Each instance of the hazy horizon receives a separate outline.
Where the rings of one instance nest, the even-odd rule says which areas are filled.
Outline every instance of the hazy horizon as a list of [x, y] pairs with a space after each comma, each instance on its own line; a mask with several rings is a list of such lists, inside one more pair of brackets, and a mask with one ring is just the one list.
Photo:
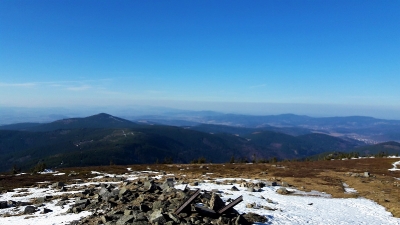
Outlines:
[[34, 1], [3, 1], [0, 10], [0, 101], [0, 108], [15, 107], [41, 108], [60, 107], [73, 110], [103, 108], [110, 108], [110, 112], [123, 108], [139, 106], [162, 107], [186, 110], [209, 110], [226, 113], [261, 115], [272, 115], [289, 113], [319, 117], [359, 115], [385, 119], [400, 119], [400, 92], [397, 87], [400, 82], [400, 22], [400, 1], [359, 1], [355, 0], [319, 1], [209, 1], [58, 1], [38, 0]]
[[[344, 106], [340, 107], [336, 106], [325, 106], [322, 110], [319, 105], [310, 105], [299, 107], [299, 105], [273, 104], [263, 104], [256, 107], [251, 103], [242, 103], [242, 110], [235, 110], [229, 107], [233, 105], [229, 105], [218, 103], [213, 103], [213, 105], [218, 105], [218, 107], [210, 108], [190, 108], [190, 104], [185, 107], [153, 106], [149, 105], [113, 106], [99, 106], [95, 107], [89, 106], [63, 107], [2, 107], [0, 110], [0, 116], [8, 116], [0, 120], [0, 124], [9, 124], [17, 122], [50, 122], [56, 120], [51, 117], [58, 118], [61, 116], [68, 117], [86, 117], [101, 113], [105, 113], [124, 118], [133, 118], [133, 117], [165, 115], [173, 113], [180, 113], [189, 115], [194, 112], [205, 112], [227, 114], [232, 114], [256, 116], [265, 116], [289, 114], [319, 118], [330, 117], [345, 117], [358, 116], [373, 117], [377, 119], [396, 120], [400, 120], [400, 117], [395, 110], [381, 110]], [[25, 121], [18, 118], [22, 116], [24, 118], [31, 117], [32, 119]], [[7, 118], [11, 119], [11, 122], [4, 122]], [[309, 110], [298, 110], [299, 108]], [[239, 105], [233, 104], [234, 107]], [[250, 110], [255, 108], [258, 110]], [[319, 113], [315, 113], [318, 109]]]

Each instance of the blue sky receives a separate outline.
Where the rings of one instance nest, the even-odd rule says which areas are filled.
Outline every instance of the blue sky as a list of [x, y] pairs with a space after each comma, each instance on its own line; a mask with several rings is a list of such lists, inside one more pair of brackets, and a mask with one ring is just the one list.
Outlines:
[[34, 1], [2, 0], [0, 6], [0, 107], [15, 106], [40, 107], [117, 106], [147, 105], [200, 110], [216, 110], [230, 112], [262, 114], [275, 113], [298, 113], [320, 115], [372, 115], [377, 117], [400, 118], [400, 12], [400, 1], [310, 1], [107, 1]]

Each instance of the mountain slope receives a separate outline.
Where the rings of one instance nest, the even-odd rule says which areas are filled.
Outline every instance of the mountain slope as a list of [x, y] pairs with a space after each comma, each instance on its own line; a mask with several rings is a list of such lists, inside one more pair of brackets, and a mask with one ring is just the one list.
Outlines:
[[224, 133], [242, 135], [247, 135], [255, 132], [268, 131], [272, 131], [276, 132], [283, 133], [294, 136], [308, 134], [312, 132], [308, 129], [293, 127], [275, 127], [266, 125], [262, 127], [256, 128], [243, 127], [231, 126], [224, 125], [208, 124], [201, 124], [196, 126], [188, 127], [190, 129], [196, 130], [209, 133]]
[[361, 142], [355, 141], [355, 140], [351, 142], [335, 137], [323, 134], [315, 133], [311, 133], [313, 134], [309, 134], [298, 136], [299, 139], [305, 141], [312, 143], [313, 147], [314, 148], [321, 149], [318, 151], [333, 151], [331, 150], [340, 151], [347, 151], [364, 144]]
[[11, 168], [14, 164], [25, 169], [29, 168], [41, 160], [51, 167], [60, 166], [76, 166], [107, 165], [111, 163], [122, 164], [148, 163], [161, 162], [166, 159], [182, 163], [187, 163], [196, 158], [204, 157], [215, 162], [226, 162], [231, 155], [247, 156], [240, 151], [245, 140], [232, 135], [226, 136], [218, 136], [176, 127], [150, 127], [139, 129], [83, 129], [61, 130], [42, 132], [0, 131], [1, 148], [0, 160], [4, 163], [0, 164], [0, 170], [4, 171]]
[[293, 136], [281, 133], [268, 131], [261, 132], [256, 132], [250, 135], [245, 136], [250, 139], [250, 143], [251, 143], [257, 146], [261, 146], [270, 150], [276, 153], [279, 158], [285, 158], [289, 159], [294, 158], [300, 158], [312, 155], [319, 154], [323, 152], [330, 151], [346, 151], [352, 149], [358, 145], [338, 138], [323, 134], [309, 134], [295, 137]]
[[36, 127], [42, 125], [41, 123], [15, 123], [17, 124], [4, 125], [0, 126], [0, 130], [24, 130], [33, 129], [31, 128]]
[[392, 141], [390, 142], [386, 142], [374, 145], [359, 147], [360, 148], [355, 148], [354, 151], [356, 151], [360, 153], [360, 155], [375, 155], [383, 152], [389, 155], [400, 155], [400, 143]]

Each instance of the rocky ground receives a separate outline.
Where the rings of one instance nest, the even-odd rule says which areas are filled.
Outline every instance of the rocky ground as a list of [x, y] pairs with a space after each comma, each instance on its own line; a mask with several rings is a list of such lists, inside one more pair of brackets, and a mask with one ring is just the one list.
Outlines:
[[[303, 175], [309, 174], [302, 177], [294, 170], [291, 176], [283, 176], [289, 168], [300, 164], [260, 165], [245, 164], [231, 165], [165, 165], [137, 166], [129, 169], [125, 166], [97, 168], [103, 171], [71, 169], [61, 172], [36, 175], [0, 176], [1, 181], [26, 180], [32, 179], [33, 183], [21, 188], [7, 188], [0, 196], [0, 224], [159, 224], [320, 224], [358, 224], [366, 222], [370, 224], [400, 224], [400, 219], [394, 217], [381, 206], [377, 202], [396, 212], [399, 187], [398, 170], [392, 168], [398, 160], [388, 159], [387, 173], [382, 170], [376, 170], [369, 164], [371, 171], [385, 173], [362, 172], [364, 168], [360, 166], [349, 171], [342, 168], [333, 170], [328, 167], [340, 164], [328, 165], [316, 175], [310, 172], [318, 170], [316, 166], [306, 171], [302, 167]], [[239, 197], [243, 199], [236, 205], [222, 212], [218, 212]], [[375, 196], [383, 201], [371, 201], [359, 196]], [[180, 207], [198, 191], [201, 190], [186, 207]], [[363, 165], [370, 161], [360, 161]], [[341, 198], [331, 198], [336, 196]]]
[[[30, 195], [29, 189], [16, 189], [8, 201], [0, 201], [0, 208], [14, 210], [3, 213], [2, 217], [23, 217], [26, 222], [41, 215], [53, 212], [52, 207], [67, 208], [60, 215], [74, 214], [78, 215], [82, 212], [91, 212], [80, 214], [84, 216], [65, 224], [77, 225], [82, 224], [95, 224], [118, 225], [130, 224], [134, 225], [149, 224], [250, 224], [257, 222], [266, 222], [268, 218], [252, 213], [239, 213], [232, 207], [221, 213], [217, 212], [230, 203], [221, 200], [219, 190], [203, 191], [191, 201], [187, 201], [196, 192], [188, 188], [176, 189], [175, 184], [187, 186], [187, 182], [171, 177], [160, 175], [153, 177], [141, 172], [132, 172], [131, 175], [125, 176], [109, 175], [99, 176], [85, 180], [76, 179], [74, 184], [65, 185], [62, 181], [49, 184], [45, 182], [37, 184], [36, 188], [45, 195], [38, 197], [31, 196], [30, 201], [15, 201], [16, 199]], [[199, 182], [193, 181], [190, 186], [197, 186]], [[51, 191], [54, 195], [45, 193]], [[166, 175], [165, 171], [160, 173]]]

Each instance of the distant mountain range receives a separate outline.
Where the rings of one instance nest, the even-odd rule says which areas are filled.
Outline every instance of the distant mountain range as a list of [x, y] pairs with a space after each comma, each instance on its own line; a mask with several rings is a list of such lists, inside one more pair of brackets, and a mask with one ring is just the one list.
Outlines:
[[327, 151], [341, 150], [345, 151], [360, 145], [360, 143], [347, 141], [342, 139], [322, 134], [315, 134], [311, 133], [295, 136], [259, 128], [246, 128], [204, 124], [199, 126], [191, 127], [180, 127], [172, 126], [139, 124], [103, 113], [83, 118], [72, 118], [59, 120], [49, 123], [24, 123], [0, 126], [0, 149], [1, 171], [9, 170], [13, 165], [26, 169], [33, 167], [37, 163], [43, 161], [50, 167], [105, 165], [112, 163], [119, 164], [150, 163], [169, 161], [187, 163], [195, 159], [203, 157], [212, 162], [227, 162], [232, 157], [243, 160], [268, 159], [272, 157], [283, 159], [301, 158]]
[[[301, 115], [289, 114], [257, 116], [249, 115], [227, 114], [211, 111], [199, 111], [181, 110], [169, 108], [142, 106], [133, 106], [131, 107], [112, 107], [90, 108], [80, 107], [79, 109], [53, 108], [15, 108], [0, 107], [0, 125], [12, 125], [23, 122], [38, 123], [46, 123], [58, 120], [73, 118], [85, 117], [100, 111], [112, 112], [114, 116], [141, 124], [167, 125], [185, 127], [197, 127], [203, 124], [214, 125], [223, 125], [231, 127], [252, 128], [262, 128], [260, 129], [285, 133], [291, 135], [301, 135], [309, 133], [321, 133], [349, 140], [351, 139], [361, 141], [367, 144], [375, 144], [388, 141], [400, 141], [400, 120], [387, 120], [361, 116], [335, 117], [313, 117]], [[36, 124], [18, 124], [19, 128]]]
[[225, 125], [231, 127], [254, 128], [260, 128], [266, 130], [271, 130], [285, 133], [293, 135], [299, 135], [309, 133], [321, 133], [346, 139], [352, 139], [361, 141], [367, 144], [374, 144], [387, 141], [400, 141], [400, 120], [390, 120], [378, 119], [370, 117], [357, 116], [343, 117], [328, 117], [318, 118], [289, 114], [266, 116], [236, 115], [237, 114], [220, 114], [206, 111], [189, 114], [181, 113], [144, 116], [127, 118], [140, 123], [169, 125], [180, 126], [195, 126], [203, 124]]
[[[120, 164], [128, 164], [166, 162], [188, 163], [201, 157], [216, 163], [227, 162], [233, 157], [237, 160], [246, 161], [276, 158], [281, 159], [300, 159], [327, 152], [344, 152], [357, 151], [368, 154], [386, 150], [392, 153], [400, 152], [400, 144], [393, 142], [365, 147], [365, 143], [345, 136], [336, 137], [319, 132], [303, 126], [304, 121], [309, 120], [312, 125], [313, 118], [291, 115], [276, 116], [274, 122], [281, 121], [280, 125], [285, 123], [288, 127], [276, 127], [266, 123], [261, 126], [254, 126], [258, 122], [272, 120], [271, 117], [254, 118], [244, 126], [247, 117], [231, 115], [235, 122], [241, 121], [241, 126], [233, 126], [210, 124], [205, 124], [178, 126], [163, 125], [146, 122], [134, 122], [107, 114], [102, 113], [84, 118], [71, 118], [58, 120], [48, 123], [22, 123], [0, 126], [0, 171], [6, 171], [15, 165], [25, 170], [31, 168], [39, 162], [43, 162], [50, 167], [63, 167]], [[389, 122], [377, 121], [376, 119], [355, 117], [350, 119], [338, 118], [325, 119], [321, 121], [325, 126], [348, 127], [372, 126], [376, 123], [388, 125]], [[358, 124], [350, 123], [349, 120], [358, 121]], [[288, 126], [298, 123], [302, 126]]]

